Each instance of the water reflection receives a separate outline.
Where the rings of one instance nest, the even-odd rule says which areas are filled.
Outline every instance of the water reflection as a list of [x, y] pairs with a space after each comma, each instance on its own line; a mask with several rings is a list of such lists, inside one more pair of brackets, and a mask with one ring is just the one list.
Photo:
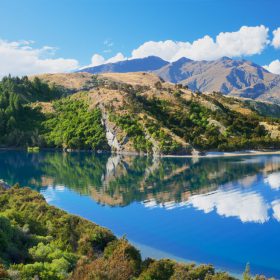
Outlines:
[[30, 186], [40, 191], [51, 204], [95, 222], [110, 229], [118, 236], [126, 235], [129, 240], [138, 246], [144, 256], [164, 258], [171, 255], [179, 260], [190, 260], [202, 263], [212, 263], [215, 267], [232, 272], [242, 273], [247, 262], [251, 265], [252, 273], [264, 274], [280, 278], [279, 258], [280, 242], [280, 156], [269, 156], [199, 159], [168, 158], [156, 159], [141, 157], [98, 155], [83, 153], [75, 153], [67, 154], [55, 152], [43, 152], [32, 154], [16, 151], [0, 151], [0, 177], [11, 184], [18, 183]]
[[223, 217], [236, 217], [242, 222], [264, 223], [273, 218], [280, 221], [280, 198], [278, 192], [280, 188], [280, 156], [267, 156], [236, 158], [189, 159], [163, 158], [165, 159], [114, 155], [97, 155], [82, 153], [75, 153], [43, 152], [36, 154], [14, 151], [1, 151], [0, 156], [0, 177], [12, 184], [19, 182], [23, 185], [27, 185], [37, 188], [44, 188], [48, 187], [63, 190], [64, 186], [82, 194], [91, 196], [97, 202], [114, 207], [119, 206], [126, 206], [136, 201], [151, 209], [161, 207], [170, 210], [177, 208], [192, 207], [207, 214], [213, 212]]
[[270, 207], [268, 203], [266, 203], [264, 198], [258, 193], [254, 192], [243, 192], [239, 190], [231, 191], [218, 190], [218, 191], [205, 195], [196, 195], [190, 198], [190, 204], [194, 207], [207, 213], [212, 211], [216, 211], [219, 215], [227, 217], [235, 217], [239, 218], [243, 222], [254, 222], [263, 223], [269, 220], [269, 216], [268, 211]]
[[265, 179], [265, 181], [272, 189], [279, 190], [280, 186], [280, 172], [274, 172], [276, 173], [269, 174]]

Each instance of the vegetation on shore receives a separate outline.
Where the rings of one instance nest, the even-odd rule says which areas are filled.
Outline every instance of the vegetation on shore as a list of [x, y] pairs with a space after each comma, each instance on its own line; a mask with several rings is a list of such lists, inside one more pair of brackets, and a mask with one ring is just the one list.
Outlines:
[[[126, 280], [133, 279], [146, 280], [150, 279], [159, 280], [205, 279], [210, 280], [235, 279], [224, 272], [218, 272], [210, 265], [199, 265], [178, 263], [168, 259], [156, 260], [150, 259], [142, 260], [139, 251], [130, 244], [125, 238], [117, 239], [110, 231], [81, 218], [74, 216], [47, 204], [43, 197], [38, 193], [28, 188], [20, 188], [16, 186], [10, 189], [0, 189], [0, 279], [27, 280], [33, 279], [50, 280], [60, 280], [64, 279], [83, 280], [91, 279]], [[247, 269], [245, 274], [247, 279], [253, 279]], [[258, 277], [254, 279], [266, 279]]]
[[33, 108], [30, 106], [31, 102], [44, 101], [44, 102], [60, 98], [65, 94], [62, 89], [54, 85], [50, 86], [37, 78], [30, 80], [26, 77], [21, 78], [8, 76], [3, 78], [0, 82], [0, 146], [27, 146], [42, 145], [42, 135], [41, 137], [42, 124], [45, 119], [45, 115], [41, 112], [40, 107]]
[[[159, 80], [153, 84], [145, 85], [132, 85], [127, 83], [93, 75], [89, 75], [88, 80], [83, 81], [81, 89], [74, 90], [51, 82], [47, 83], [37, 77], [31, 80], [26, 77], [21, 78], [5, 77], [0, 83], [0, 146], [9, 147], [48, 147], [68, 149], [111, 150], [105, 131], [109, 130], [118, 143], [118, 149], [122, 151], [164, 154], [188, 154], [195, 150], [204, 151], [212, 150], [229, 151], [247, 149], [280, 149], [280, 125], [279, 118], [271, 118], [268, 103], [264, 106], [221, 96], [218, 92], [209, 95], [191, 92], [179, 85], [166, 84]], [[108, 115], [109, 127], [102, 119], [104, 113]], [[50, 110], [43, 110], [45, 105]], [[274, 105], [272, 111], [276, 110]]]
[[100, 109], [97, 108], [92, 110], [88, 110], [88, 106], [81, 100], [71, 100], [69, 97], [58, 101], [54, 102], [53, 106], [54, 112], [49, 115], [47, 120], [43, 124], [45, 133], [43, 135], [45, 141], [45, 145], [49, 147], [68, 148], [73, 149], [104, 150], [108, 150], [108, 146], [105, 134], [104, 128], [101, 122], [101, 114]]

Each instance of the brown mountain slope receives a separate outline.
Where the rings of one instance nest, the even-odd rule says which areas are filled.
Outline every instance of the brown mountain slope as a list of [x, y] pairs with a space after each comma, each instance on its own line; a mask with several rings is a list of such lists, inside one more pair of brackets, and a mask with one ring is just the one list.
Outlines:
[[[193, 91], [210, 92], [217, 91], [227, 95], [231, 95], [278, 103], [280, 103], [280, 75], [272, 74], [259, 65], [247, 60], [237, 60], [226, 57], [213, 61], [194, 61], [184, 57], [174, 62], [170, 63], [162, 61], [159, 65], [153, 61], [157, 61], [161, 58], [150, 57], [142, 59], [129, 60], [82, 69], [82, 71], [94, 74], [106, 73], [110, 72], [117, 73], [122, 73], [144, 71], [155, 73], [167, 81], [174, 83], [181, 83], [190, 87]], [[126, 65], [134, 65], [133, 69]], [[139, 66], [139, 62], [141, 62], [141, 67]], [[142, 67], [145, 64], [145, 68]]]
[[259, 100], [272, 101], [278, 103], [280, 102], [280, 75], [276, 75], [269, 72], [260, 66], [249, 61], [243, 60], [235, 60], [225, 57], [215, 61], [193, 61], [187, 60], [180, 63], [180, 61], [169, 64], [154, 72], [167, 81], [175, 82], [179, 82], [185, 85], [188, 85], [190, 89], [203, 92], [211, 92], [215, 91], [236, 96], [251, 98]]

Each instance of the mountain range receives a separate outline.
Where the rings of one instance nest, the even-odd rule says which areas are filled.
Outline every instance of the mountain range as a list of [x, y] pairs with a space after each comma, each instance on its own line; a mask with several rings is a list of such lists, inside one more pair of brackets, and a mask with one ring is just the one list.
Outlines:
[[280, 75], [272, 74], [261, 66], [247, 60], [237, 60], [227, 57], [223, 57], [217, 60], [211, 61], [194, 61], [184, 57], [174, 62], [168, 62], [156, 56], [150, 56], [145, 58], [126, 60], [118, 62], [105, 64], [93, 67], [82, 68], [79, 72], [87, 72], [92, 74], [111, 73], [146, 72], [153, 72], [167, 82], [178, 83], [182, 84], [195, 92], [220, 92], [226, 95], [230, 95], [240, 97], [272, 102], [280, 104]]

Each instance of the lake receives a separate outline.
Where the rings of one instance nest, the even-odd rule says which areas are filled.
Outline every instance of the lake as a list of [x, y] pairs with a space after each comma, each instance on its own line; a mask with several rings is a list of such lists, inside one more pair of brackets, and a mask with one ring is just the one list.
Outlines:
[[41, 192], [49, 203], [77, 215], [81, 216], [110, 229], [118, 236], [126, 236], [141, 252], [144, 257], [171, 258], [182, 261], [191, 261], [199, 263], [210, 263], [219, 269], [225, 270], [238, 275], [244, 271], [246, 263], [250, 263], [251, 272], [280, 277], [280, 155], [273, 155], [218, 158], [172, 158], [154, 159], [146, 157], [97, 155], [89, 153], [73, 153], [51, 152], [29, 153], [22, 151], [0, 151], [0, 178], [11, 184], [18, 183], [23, 186], [29, 186]]

